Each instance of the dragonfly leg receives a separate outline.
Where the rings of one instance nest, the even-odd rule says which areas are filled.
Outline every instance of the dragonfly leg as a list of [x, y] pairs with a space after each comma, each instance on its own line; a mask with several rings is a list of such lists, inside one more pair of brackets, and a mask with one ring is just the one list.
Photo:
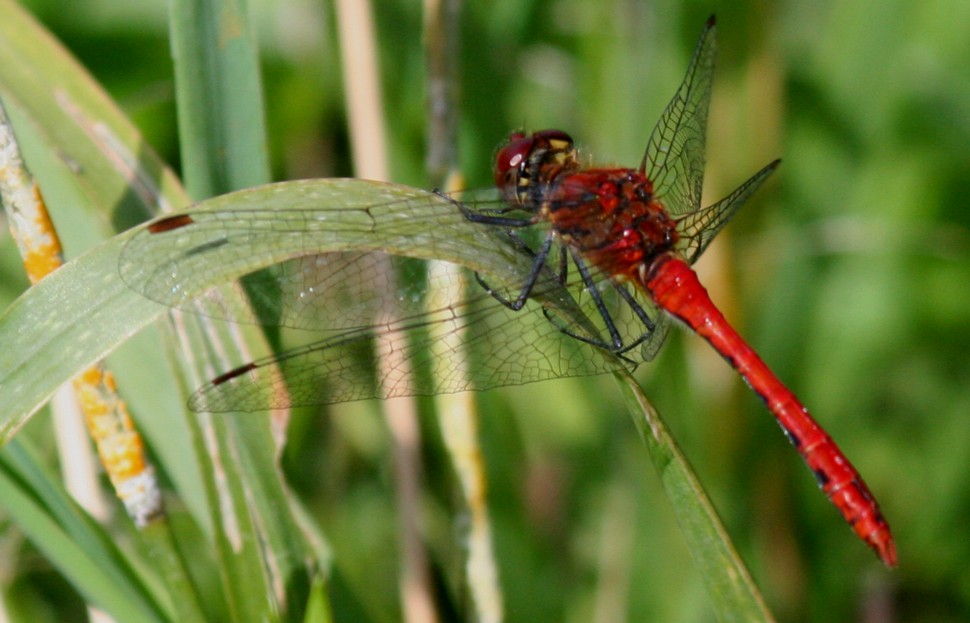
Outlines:
[[598, 312], [602, 318], [606, 329], [610, 336], [610, 350], [617, 352], [624, 350], [624, 346], [623, 341], [615, 322], [609, 312], [602, 298], [602, 294], [589, 271], [587, 264], [582, 258], [577, 251], [571, 249], [572, 257], [581, 277], [583, 283], [593, 300]]
[[558, 330], [572, 338], [609, 351], [634, 366], [640, 362], [625, 355], [650, 339], [656, 327], [656, 323], [623, 284], [614, 283], [613, 286], [644, 326], [645, 330], [635, 341], [625, 343], [595, 284], [586, 264], [580, 256], [575, 256], [574, 260], [582, 278], [584, 285], [593, 299], [599, 313], [610, 336], [610, 341], [577, 333], [559, 319], [551, 314], [548, 309], [543, 309], [544, 315]]
[[[637, 366], [639, 362], [629, 357], [625, 354], [631, 348], [624, 346], [617, 348], [611, 343], [597, 337], [592, 337], [575, 332], [571, 329], [558, 318], [550, 313], [548, 309], [544, 307], [542, 311], [546, 319], [562, 333], [575, 340], [609, 351], [619, 358], [633, 367]], [[631, 347], [642, 342], [644, 338], [640, 338]]]
[[624, 300], [630, 307], [639, 320], [643, 323], [645, 330], [637, 339], [624, 347], [620, 354], [625, 353], [639, 346], [652, 337], [657, 324], [650, 318], [646, 311], [639, 303], [629, 292], [626, 286], [622, 284], [615, 284], [615, 288]]
[[[536, 252], [514, 233], [514, 229], [526, 227], [536, 224], [540, 219], [536, 216], [521, 218], [503, 216], [504, 213], [523, 209], [510, 206], [497, 211], [487, 213], [475, 212], [462, 202], [435, 189], [434, 193], [454, 204], [468, 221], [478, 224], [507, 227], [508, 240], [520, 250], [533, 258], [533, 266], [527, 279], [519, 293], [514, 299], [505, 297], [489, 285], [478, 272], [474, 273], [476, 280], [486, 292], [506, 307], [514, 311], [519, 311], [524, 305], [532, 291], [545, 264], [546, 259], [550, 251], [555, 234], [551, 230], [547, 235], [541, 248]], [[559, 278], [565, 279], [564, 271]], [[560, 264], [564, 264], [562, 258]]]
[[488, 285], [478, 272], [474, 273], [476, 280], [486, 291], [490, 295], [506, 307], [514, 311], [519, 311], [524, 305], [532, 291], [545, 265], [546, 259], [549, 254], [555, 234], [550, 230], [538, 252], [534, 251], [523, 241], [513, 233], [509, 231], [509, 239], [524, 252], [533, 256], [533, 264], [529, 275], [515, 300], [507, 298]]
[[523, 211], [521, 207], [508, 206], [499, 210], [483, 212], [477, 212], [469, 208], [465, 203], [434, 188], [434, 194], [450, 202], [457, 207], [466, 220], [474, 223], [515, 228], [525, 227], [536, 224], [539, 220], [535, 215], [527, 218], [505, 216], [504, 214], [513, 211]]
[[[602, 318], [606, 329], [610, 337], [609, 341], [577, 333], [566, 325], [559, 319], [551, 314], [548, 309], [543, 308], [544, 315], [559, 331], [572, 338], [612, 352], [632, 364], [636, 362], [622, 355], [645, 339], [642, 337], [630, 346], [625, 345], [616, 324], [607, 308], [585, 261], [574, 251], [572, 257], [585, 287], [592, 297], [598, 312]], [[560, 273], [564, 280], [566, 273], [566, 269], [561, 266]], [[623, 297], [628, 301], [633, 298]]]

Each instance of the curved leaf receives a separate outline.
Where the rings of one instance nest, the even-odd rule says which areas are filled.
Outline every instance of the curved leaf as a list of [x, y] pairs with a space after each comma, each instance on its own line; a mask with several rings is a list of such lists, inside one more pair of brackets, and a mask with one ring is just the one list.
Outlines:
[[[0, 342], [6, 346], [0, 356], [0, 394], [3, 400], [0, 415], [0, 439], [7, 439], [48, 398], [56, 387], [84, 366], [103, 357], [166, 310], [165, 306], [154, 303], [125, 285], [118, 275], [118, 261], [129, 239], [146, 231], [143, 227], [115, 237], [66, 265], [25, 293], [0, 318]], [[221, 196], [196, 205], [193, 214], [220, 213], [220, 218], [235, 215], [244, 220], [246, 214], [286, 205], [290, 214], [303, 214], [298, 228], [317, 227], [313, 248], [307, 248], [303, 235], [275, 238], [273, 247], [254, 246], [250, 255], [235, 255], [230, 263], [206, 255], [206, 268], [196, 293], [293, 256], [338, 251], [379, 251], [452, 262], [489, 274], [507, 283], [527, 274], [531, 259], [493, 238], [483, 237], [480, 229], [469, 226], [439, 230], [403, 217], [397, 227], [389, 226], [375, 230], [370, 227], [366, 208], [359, 209], [356, 217], [347, 222], [348, 206], [372, 206], [407, 200], [422, 201], [432, 210], [453, 209], [456, 221], [464, 219], [449, 200], [427, 191], [396, 185], [361, 180], [339, 179], [290, 182], [259, 187]], [[159, 263], [126, 261], [125, 280], [135, 284], [158, 278]], [[545, 291], [543, 303], [582, 322], [581, 315], [567, 292]], [[184, 245], [175, 245], [173, 253], [192, 251], [192, 239]], [[588, 349], [592, 356], [610, 357], [597, 349]], [[342, 214], [341, 219], [328, 220], [328, 215]], [[609, 369], [608, 361], [599, 367]]]

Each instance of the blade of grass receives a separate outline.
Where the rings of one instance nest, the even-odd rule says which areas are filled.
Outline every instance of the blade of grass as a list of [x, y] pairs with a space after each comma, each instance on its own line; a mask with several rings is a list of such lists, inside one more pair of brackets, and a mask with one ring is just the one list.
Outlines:
[[0, 453], [0, 498], [4, 503], [4, 510], [84, 597], [121, 621], [156, 622], [174, 620], [168, 608], [160, 604], [160, 597], [151, 591], [145, 581], [115, 544], [115, 540], [73, 502], [69, 495], [58, 483], [58, 479], [43, 468], [34, 452], [16, 439]]
[[[170, 4], [171, 42], [175, 71], [180, 143], [187, 187], [192, 196], [202, 198], [270, 181], [262, 93], [256, 44], [245, 2], [176, 0]], [[204, 445], [212, 456], [215, 482], [209, 483], [211, 521], [214, 531], [226, 595], [238, 620], [264, 620], [304, 605], [310, 585], [305, 561], [312, 559], [296, 523], [287, 509], [288, 496], [278, 465], [278, 448], [271, 442], [279, 437], [266, 417], [245, 416], [234, 418], [200, 418], [198, 434], [211, 441]], [[222, 507], [218, 500], [232, 500], [232, 507]], [[231, 524], [225, 515], [230, 509], [235, 516]], [[235, 348], [244, 353], [246, 346], [240, 342]], [[279, 426], [285, 426], [286, 415], [281, 415]], [[201, 365], [198, 369], [203, 376], [207, 366]]]
[[[72, 218], [71, 214], [80, 212], [93, 216], [97, 234], [105, 236], [145, 218], [161, 206], [186, 206], [189, 202], [176, 177], [145, 144], [135, 127], [90, 75], [51, 34], [38, 24], [30, 14], [12, 0], [0, 0], [0, 90], [24, 147], [27, 162], [38, 178], [55, 220]], [[78, 232], [71, 230], [61, 232], [68, 252], [78, 241]], [[92, 224], [77, 229], [91, 237]], [[30, 143], [24, 140], [29, 136], [36, 137]]]
[[[58, 42], [17, 5], [3, 1], [0, 10], [5, 17], [0, 23], [0, 92], [8, 104], [27, 159], [38, 178], [68, 251], [89, 247], [112, 232], [113, 227], [124, 228], [158, 210], [189, 203], [176, 178], [145, 145], [137, 131], [97, 83]], [[178, 485], [187, 504], [200, 516], [198, 463], [185, 455], [186, 444], [179, 434], [183, 404], [161, 401], [163, 408], [135, 409], [136, 420], [143, 424], [166, 471]], [[126, 554], [130, 556], [147, 555], [152, 559], [145, 567], [161, 574], [168, 583], [170, 601], [176, 604], [179, 620], [192, 621], [200, 618], [195, 591], [166, 521], [140, 534], [145, 550]], [[156, 361], [163, 358], [156, 342], [149, 342], [150, 347], [116, 357], [122, 389], [132, 387], [125, 382], [136, 370], [152, 367], [153, 382], [160, 380]], [[44, 358], [24, 361], [23, 366], [41, 368], [59, 359], [55, 352]], [[157, 403], [158, 392], [140, 393], [132, 403]], [[51, 318], [58, 314], [56, 302], [42, 314]], [[51, 549], [49, 543], [36, 543], [43, 549]], [[73, 322], [67, 315], [60, 320]], [[94, 558], [98, 551], [87, 551]]]
[[[20, 6], [8, 0], [0, 0], [0, 89], [28, 164], [39, 182], [68, 256], [90, 247], [120, 229], [142, 220], [157, 208], [188, 205], [189, 201], [172, 172], [147, 148], [134, 126], [80, 64]], [[134, 415], [190, 508], [199, 509], [198, 470], [194, 461], [184, 456], [182, 440], [164, 443], [185, 427], [179, 425], [170, 401], [153, 409], [134, 409]], [[146, 368], [145, 377], [160, 374], [149, 362], [164, 358], [156, 343], [145, 343], [140, 350], [120, 354], [115, 368], [120, 380]], [[153, 396], [145, 396], [129, 402], [151, 403]], [[155, 414], [150, 418], [139, 418], [146, 411]]]
[[245, 2], [220, 0], [201, 2], [190, 0], [176, 0], [171, 3], [171, 42], [175, 69], [180, 145], [186, 187], [194, 198], [203, 198], [268, 182], [270, 178], [267, 152], [264, 112], [256, 46]]
[[[468, 516], [467, 525], [462, 535], [467, 553], [464, 579], [471, 597], [470, 608], [476, 621], [490, 623], [503, 620], [505, 608], [499, 577], [487, 491], [487, 478], [479, 436], [479, 416], [475, 399], [467, 391], [459, 394], [436, 396], [435, 403], [441, 435], [450, 456]], [[427, 76], [427, 170], [431, 186], [453, 192], [463, 190], [466, 184], [459, 171], [458, 152], [458, 101], [461, 3], [454, 0], [439, 2], [425, 0], [424, 5], [424, 48]], [[458, 300], [462, 295], [461, 268], [444, 262], [430, 262], [429, 272], [451, 273], [451, 291], [440, 293], [444, 300]], [[437, 348], [457, 350], [464, 349], [465, 330], [460, 328], [447, 331], [443, 324]], [[469, 379], [468, 369], [462, 369], [458, 374]], [[458, 364], [463, 368], [468, 365], [467, 360]]]
[[322, 577], [317, 576], [314, 580], [311, 586], [310, 596], [303, 621], [305, 623], [332, 623], [333, 616], [326, 589], [326, 584]]
[[630, 413], [645, 444], [673, 508], [688, 547], [699, 569], [719, 620], [725, 622], [774, 621], [758, 589], [728, 536], [703, 488], [660, 417], [646, 397], [634, 378], [626, 371], [614, 373], [621, 387]]
[[[220, 255], [221, 247], [208, 248], [205, 259], [208, 268], [200, 288], [225, 283], [253, 271], [308, 252], [384, 250], [389, 253], [454, 262], [506, 281], [526, 273], [530, 260], [469, 225], [448, 200], [420, 189], [361, 180], [335, 179], [290, 182], [249, 189], [201, 202], [192, 213], [199, 221], [231, 209], [234, 222], [243, 229], [259, 230], [263, 210], [277, 214], [279, 205], [294, 209], [293, 213], [310, 215], [314, 228], [303, 236], [282, 236], [270, 247], [253, 237], [253, 248], [236, 247], [229, 256]], [[72, 372], [111, 351], [168, 309], [141, 296], [117, 278], [119, 258], [124, 246], [136, 235], [146, 235], [144, 227], [119, 235], [69, 263], [23, 295], [0, 316], [0, 381], [3, 397], [0, 415], [0, 440], [8, 438]], [[410, 218], [384, 222], [382, 228], [372, 229], [367, 214], [353, 206], [369, 206], [404, 200], [421, 201], [433, 210], [452, 210], [461, 227], [443, 226], [440, 232]], [[125, 277], [130, 283], [150, 283], [158, 267], [147, 261], [128, 265]], [[546, 303], [564, 308], [556, 312], [582, 314], [578, 309], [565, 309], [571, 300], [567, 295], [557, 298], [552, 293]], [[362, 229], [356, 220], [369, 224]], [[181, 255], [180, 247], [171, 250]]]

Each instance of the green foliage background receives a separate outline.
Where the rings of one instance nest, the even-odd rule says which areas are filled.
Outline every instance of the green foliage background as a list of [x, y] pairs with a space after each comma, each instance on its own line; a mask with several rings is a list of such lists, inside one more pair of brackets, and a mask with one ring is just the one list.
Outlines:
[[[464, 6], [461, 69], [461, 159], [471, 187], [488, 185], [492, 151], [510, 129], [556, 127], [570, 131], [599, 162], [636, 164], [656, 117], [676, 87], [707, 13], [718, 14], [719, 55], [708, 141], [708, 198], [715, 200], [775, 156], [785, 163], [698, 264], [714, 298], [752, 344], [804, 401], [864, 474], [893, 527], [899, 547], [900, 570], [887, 573], [842, 524], [757, 400], [697, 338], [675, 334], [658, 360], [638, 373], [701, 477], [774, 612], [784, 621], [859, 620], [889, 612], [904, 621], [957, 621], [970, 619], [970, 538], [970, 436], [965, 423], [970, 412], [970, 234], [970, 38], [970, 4], [943, 0], [919, 2], [610, 2], [497, 0]], [[570, 379], [480, 394], [490, 499], [509, 620], [587, 621], [603, 599], [615, 599], [628, 621], [713, 620], [708, 600], [612, 379]], [[329, 416], [302, 412], [291, 427], [285, 460], [288, 476], [330, 541], [336, 563], [330, 589], [335, 620], [395, 620], [397, 592], [393, 553], [396, 523], [387, 436], [370, 405], [350, 405]], [[303, 0], [251, 1], [249, 8], [259, 32], [273, 172], [276, 179], [351, 175], [338, 48], [330, 4]], [[25, 4], [99, 79], [165, 160], [179, 167], [166, 3], [32, 1]], [[416, 2], [386, 1], [375, 4], [394, 181], [423, 187], [426, 119], [420, 6]], [[8, 525], [1, 540], [6, 553], [2, 577], [8, 602], [48, 621], [78, 614], [79, 598]], [[461, 560], [449, 518], [451, 475], [431, 424], [424, 457], [430, 543], [441, 583], [449, 586]], [[9, 235], [0, 236], [0, 302], [5, 308], [25, 287]], [[25, 431], [49, 451], [47, 419], [40, 416]], [[69, 206], [50, 201], [55, 220], [70, 220]], [[89, 241], [68, 237], [67, 254], [77, 255]], [[151, 391], [150, 381], [122, 392]]]

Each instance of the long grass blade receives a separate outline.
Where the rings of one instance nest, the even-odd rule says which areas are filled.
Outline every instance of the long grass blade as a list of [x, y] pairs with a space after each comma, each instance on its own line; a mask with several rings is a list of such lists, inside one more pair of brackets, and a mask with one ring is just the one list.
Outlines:
[[699, 569], [719, 620], [725, 622], [774, 621], [750, 574], [737, 552], [702, 486], [662, 420], [633, 377], [624, 371], [615, 374], [622, 389], [630, 412], [645, 444], [676, 515], [686, 542]]

